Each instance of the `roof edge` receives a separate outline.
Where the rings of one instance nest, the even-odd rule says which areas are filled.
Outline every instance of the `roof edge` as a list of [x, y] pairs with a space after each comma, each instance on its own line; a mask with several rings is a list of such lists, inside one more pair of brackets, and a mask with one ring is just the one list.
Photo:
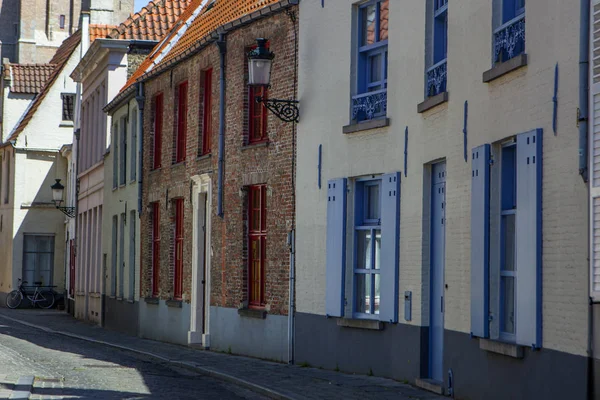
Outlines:
[[132, 84], [123, 91], [113, 98], [113, 100], [108, 103], [102, 110], [106, 113], [110, 113], [121, 106], [127, 101], [131, 100], [131, 97], [136, 93], [137, 85], [143, 82], [136, 82]]

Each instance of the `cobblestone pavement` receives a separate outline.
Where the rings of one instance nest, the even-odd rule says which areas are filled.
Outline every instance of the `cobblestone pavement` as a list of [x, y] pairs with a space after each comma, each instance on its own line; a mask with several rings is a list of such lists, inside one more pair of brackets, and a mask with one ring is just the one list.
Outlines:
[[[233, 392], [233, 386], [217, 386], [219, 381], [213, 381], [205, 375], [218, 376], [246, 387], [252, 386], [260, 388], [259, 393], [282, 399], [329, 399], [362, 400], [372, 399], [383, 400], [440, 400], [445, 398], [403, 383], [383, 378], [349, 374], [312, 368], [280, 364], [251, 358], [201, 350], [129, 336], [85, 323], [74, 319], [68, 314], [54, 310], [11, 310], [0, 307], [0, 325], [16, 326], [19, 322], [34, 325], [41, 329], [49, 330], [57, 342], [75, 346], [79, 349], [106, 349], [95, 354], [95, 362], [81, 361], [81, 351], [75, 351], [56, 345], [53, 349], [69, 353], [71, 351], [79, 357], [81, 365], [94, 365], [103, 363], [125, 367], [129, 365], [124, 360], [138, 359], [137, 376], [129, 377], [122, 368], [85, 366], [88, 375], [97, 376], [98, 380], [103, 381], [102, 376], [114, 374], [127, 381], [116, 386], [121, 390], [136, 382], [144, 382], [152, 395], [136, 393], [128, 397], [106, 397], [101, 396], [96, 398], [120, 398], [137, 399], [156, 398], [183, 399], [187, 397], [172, 396], [169, 391], [179, 389], [168, 387], [179, 383], [173, 383], [156, 372], [148, 372], [143, 368], [152, 366], [168, 372], [166, 365], [177, 366], [202, 372], [202, 376], [192, 378], [197, 381], [213, 382], [212, 392], [204, 393], [199, 389], [195, 398], [235, 398], [239, 396], [249, 398], [249, 392]], [[148, 355], [153, 358], [146, 359], [133, 356], [127, 352], [111, 350], [115, 346]], [[50, 333], [27, 327], [32, 336], [44, 338]], [[221, 387], [228, 390], [225, 395], [213, 394]], [[37, 345], [48, 348], [45, 340], [39, 339]], [[55, 370], [64, 370], [64, 366], [55, 364]], [[59, 339], [57, 333], [68, 335]], [[180, 382], [188, 382], [183, 377]], [[0, 367], [3, 360], [0, 354]], [[0, 343], [4, 343], [1, 336]]]
[[175, 368], [137, 354], [83, 341], [45, 332], [3, 319], [0, 322], [0, 399], [9, 397], [12, 385], [22, 376], [35, 376], [32, 399], [191, 399], [263, 399], [264, 397], [246, 389], [207, 376], [203, 376], [186, 369]]

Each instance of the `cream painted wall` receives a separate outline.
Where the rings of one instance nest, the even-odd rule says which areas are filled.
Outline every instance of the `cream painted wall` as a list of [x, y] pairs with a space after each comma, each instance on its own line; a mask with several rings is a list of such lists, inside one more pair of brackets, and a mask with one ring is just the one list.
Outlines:
[[[428, 325], [428, 266], [424, 264], [423, 230], [424, 172], [428, 163], [445, 157], [447, 165], [445, 280], [447, 284], [445, 328], [466, 333], [470, 330], [470, 164], [463, 160], [463, 101], [469, 101], [468, 149], [537, 128], [544, 128], [543, 235], [543, 347], [584, 355], [586, 350], [587, 316], [587, 208], [586, 187], [578, 175], [578, 132], [575, 122], [578, 93], [578, 55], [579, 9], [568, 2], [537, 0], [528, 1], [526, 12], [528, 65], [490, 83], [482, 83], [482, 73], [491, 67], [492, 2], [467, 0], [449, 6], [448, 79], [449, 101], [423, 114], [417, 114], [417, 104], [424, 100], [425, 38], [425, 2], [418, 0], [390, 1], [389, 37], [388, 116], [391, 120], [390, 127], [346, 135], [342, 134], [342, 126], [349, 124], [350, 113], [353, 0], [326, 1], [323, 9], [319, 0], [303, 0], [300, 5], [299, 72], [299, 99], [302, 105], [301, 121], [298, 127], [297, 222], [297, 304], [299, 312], [325, 314], [326, 183], [328, 179], [404, 170], [404, 129], [409, 129], [407, 178], [402, 175], [401, 192], [400, 271], [399, 294], [409, 289], [413, 294], [413, 319], [409, 324]], [[552, 100], [555, 63], [560, 65], [560, 80], [557, 136], [552, 133]], [[317, 189], [318, 144], [323, 144], [323, 189]], [[351, 302], [351, 286], [347, 287], [347, 299]], [[403, 300], [401, 296], [400, 305], [402, 324]]]
[[17, 124], [21, 119], [23, 115], [33, 100], [35, 96], [30, 94], [11, 93], [8, 87], [4, 89], [3, 97], [4, 95], [3, 103], [4, 111], [3, 109], [2, 132], [2, 142], [6, 141]]

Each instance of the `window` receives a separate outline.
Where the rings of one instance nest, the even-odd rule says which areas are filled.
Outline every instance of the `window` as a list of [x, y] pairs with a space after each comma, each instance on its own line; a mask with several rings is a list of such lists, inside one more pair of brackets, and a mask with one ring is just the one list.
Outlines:
[[268, 140], [267, 131], [267, 110], [263, 103], [259, 103], [256, 101], [257, 97], [267, 98], [267, 89], [264, 87], [249, 87], [249, 130], [249, 142], [250, 144], [263, 142]]
[[360, 181], [356, 183], [355, 212], [355, 224], [354, 241], [355, 245], [354, 278], [355, 285], [354, 308], [355, 314], [366, 314], [375, 315], [379, 314], [380, 298], [380, 275], [381, 267], [380, 263], [381, 251], [381, 180], [370, 180], [368, 181]]
[[127, 118], [124, 117], [120, 119], [119, 146], [119, 185], [125, 185], [126, 181], [126, 167], [127, 145]]
[[496, 22], [494, 32], [494, 63], [505, 62], [525, 52], [525, 0], [495, 0], [501, 3], [501, 18], [496, 17], [495, 21], [500, 21], [500, 23]]
[[62, 95], [61, 93], [62, 101], [62, 120], [65, 121], [73, 121], [74, 103], [75, 95], [73, 94], [67, 94], [63, 93]]
[[60, 15], [59, 18], [59, 25], [60, 29], [65, 29], [65, 15]]
[[352, 116], [354, 120], [360, 121], [386, 115], [387, 100], [388, 29], [389, 9], [389, 0], [372, 0], [358, 7], [358, 22], [357, 77], [356, 94], [353, 98]]
[[186, 142], [187, 120], [187, 110], [188, 84], [187, 81], [180, 84], [178, 87], [176, 98], [177, 116], [177, 124], [175, 150], [175, 162], [177, 163], [185, 161], [186, 155]]
[[183, 227], [184, 219], [184, 199], [174, 199], [175, 213], [175, 244], [174, 249], [175, 253], [174, 260], [174, 299], [182, 299], [183, 283], [183, 255], [184, 233]]
[[164, 94], [160, 93], [155, 96], [154, 103], [154, 130], [153, 153], [153, 169], [157, 169], [161, 167], [162, 149], [162, 140], [163, 118], [163, 95]]
[[138, 115], [137, 108], [133, 108], [131, 115], [132, 115], [131, 122], [131, 142], [130, 149], [131, 147], [130, 160], [130, 180], [134, 182], [136, 178], [137, 164], [137, 123]]
[[122, 213], [120, 216], [119, 242], [119, 260], [118, 291], [118, 298], [124, 298], [124, 281], [125, 259], [125, 232], [126, 214]]
[[7, 154], [6, 165], [6, 177], [5, 184], [4, 199], [4, 203], [7, 204], [9, 203], [10, 193], [10, 187], [11, 169], [10, 171], [11, 163], [11, 153], [9, 152], [5, 154]]
[[201, 155], [203, 155], [211, 153], [212, 125], [212, 69], [209, 69], [203, 72], [203, 81], [202, 104], [202, 136], [201, 140], [202, 146], [201, 151]]
[[135, 277], [136, 255], [136, 229], [137, 211], [133, 210], [130, 213], [130, 219], [129, 223], [130, 227], [129, 237], [130, 241], [129, 246], [129, 265], [128, 288], [128, 300], [134, 301], [134, 291]]
[[23, 280], [27, 281], [30, 285], [34, 285], [34, 282], [42, 282], [42, 285], [52, 285], [53, 281], [54, 253], [54, 236], [48, 235], [24, 235]]
[[118, 151], [119, 147], [118, 142], [119, 138], [118, 133], [118, 123], [114, 123], [112, 129], [112, 144], [111, 142], [112, 147], [113, 169], [113, 189], [116, 189], [118, 187], [119, 167], [119, 155]]
[[446, 91], [447, 65], [447, 43], [448, 21], [448, 0], [429, 0], [433, 2], [433, 14], [428, 19], [429, 32], [433, 35], [432, 46], [426, 51], [429, 53], [427, 59], [428, 66], [426, 80], [426, 97], [430, 97]]
[[152, 213], [151, 217], [152, 221], [152, 297], [159, 297], [160, 265], [160, 205], [157, 201], [151, 204], [152, 208]]
[[[541, 348], [542, 313], [541, 309], [542, 275], [541, 253], [542, 249], [541, 233], [542, 213], [542, 129], [520, 134], [502, 144], [480, 146], [472, 150], [471, 243], [471, 333], [475, 336], [503, 340], [530, 347]], [[492, 151], [495, 162], [490, 164]]]
[[248, 272], [249, 278], [249, 294], [248, 298], [250, 307], [264, 307], [264, 297], [265, 281], [264, 270], [266, 258], [267, 223], [266, 210], [266, 185], [249, 186], [248, 218], [249, 220], [249, 268]]
[[1, 154], [0, 156], [0, 196], [1, 196], [3, 188], [3, 183], [4, 179], [3, 172], [4, 174], [3, 158]]
[[117, 266], [118, 246], [118, 216], [114, 215], [112, 219], [112, 235], [111, 258], [111, 289], [110, 295], [115, 298], [117, 291]]

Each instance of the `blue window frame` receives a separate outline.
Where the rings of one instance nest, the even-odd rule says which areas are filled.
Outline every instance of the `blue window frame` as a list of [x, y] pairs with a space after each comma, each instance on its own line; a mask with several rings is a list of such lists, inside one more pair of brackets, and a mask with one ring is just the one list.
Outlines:
[[510, 143], [503, 146], [501, 150], [501, 187], [500, 191], [501, 197], [500, 257], [500, 337], [505, 340], [515, 341], [516, 327], [516, 300], [515, 293], [517, 272], [516, 267], [516, 232], [517, 194], [517, 167], [516, 144]]
[[502, 0], [502, 25], [494, 30], [494, 63], [503, 62], [522, 54], [525, 50], [525, 0]]
[[353, 98], [353, 118], [359, 121], [369, 119], [386, 114], [387, 103], [388, 41], [389, 0], [372, 0], [359, 6], [358, 13], [358, 49], [356, 94]]
[[506, 23], [521, 15], [525, 13], [525, 0], [503, 0], [502, 5], [502, 24]]
[[370, 318], [378, 318], [380, 307], [381, 238], [381, 179], [356, 180], [355, 203], [354, 255], [354, 302], [353, 313], [355, 317]]
[[433, 45], [431, 57], [433, 65], [427, 69], [426, 78], [426, 97], [430, 97], [446, 91], [447, 69], [448, 9], [448, 0], [431, 0], [433, 3], [433, 20], [431, 21], [433, 33]]

